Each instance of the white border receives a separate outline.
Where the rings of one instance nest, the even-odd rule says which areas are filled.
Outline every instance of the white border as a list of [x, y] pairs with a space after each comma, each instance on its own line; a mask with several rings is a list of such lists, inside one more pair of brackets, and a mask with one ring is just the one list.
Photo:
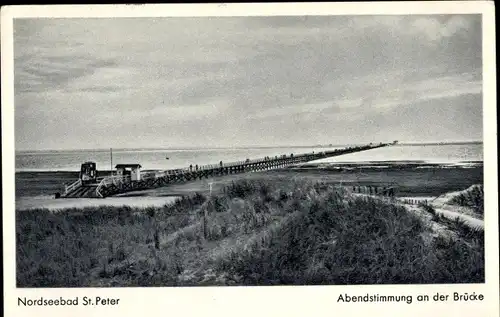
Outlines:
[[[372, 316], [497, 316], [499, 311], [498, 199], [496, 129], [496, 90], [495, 35], [494, 3], [485, 1], [437, 2], [310, 3], [248, 4], [209, 4], [66, 6], [3, 6], [1, 11], [2, 77], [2, 129], [4, 268], [4, 300], [6, 316], [111, 316], [167, 315], [198, 316], [202, 315], [229, 316], [346, 316], [361, 314]], [[58, 289], [15, 289], [14, 161], [13, 50], [13, 18], [24, 17], [136, 17], [300, 15], [427, 14], [483, 14], [483, 66], [484, 177], [486, 196], [486, 284], [458, 285], [347, 286], [297, 287], [230, 287], [174, 288]], [[352, 295], [370, 293], [393, 294], [433, 294], [437, 292], [449, 294], [454, 292], [483, 293], [486, 299], [481, 302], [415, 303], [411, 304], [375, 303], [337, 304], [336, 299], [340, 293], [348, 293]], [[87, 307], [65, 308], [61, 307], [23, 308], [17, 306], [17, 296], [43, 296], [92, 296], [96, 295], [120, 298], [121, 304], [117, 307]]]

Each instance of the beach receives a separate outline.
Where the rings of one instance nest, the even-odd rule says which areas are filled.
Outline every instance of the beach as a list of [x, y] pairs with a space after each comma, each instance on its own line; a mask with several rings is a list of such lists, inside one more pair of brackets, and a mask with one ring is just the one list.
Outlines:
[[64, 191], [64, 184], [69, 184], [78, 179], [78, 172], [16, 172], [16, 209], [33, 208], [61, 208], [105, 205], [158, 206], [172, 202], [177, 197], [188, 195], [198, 192], [208, 194], [210, 190], [210, 182], [213, 191], [217, 192], [225, 185], [239, 179], [257, 179], [266, 178], [270, 180], [283, 177], [323, 182], [336, 185], [347, 186], [368, 186], [395, 187], [397, 196], [414, 197], [428, 196], [435, 197], [451, 191], [462, 190], [474, 184], [481, 184], [483, 177], [483, 169], [481, 164], [466, 168], [460, 167], [452, 167], [444, 168], [440, 165], [427, 166], [403, 165], [382, 168], [378, 166], [345, 166], [341, 168], [337, 166], [317, 164], [308, 164], [304, 166], [256, 173], [223, 176], [170, 185], [165, 187], [122, 194], [117, 197], [110, 197], [103, 199], [54, 199], [54, 193]]
[[[131, 192], [119, 197], [96, 199], [90, 205], [86, 199], [51, 199], [52, 204], [56, 201], [66, 201], [72, 208], [39, 204], [38, 208], [16, 209], [17, 261], [17, 287], [91, 287], [305, 285], [403, 284], [448, 283], [484, 283], [484, 240], [481, 219], [467, 215], [468, 222], [450, 217], [459, 213], [440, 209], [442, 204], [449, 204], [456, 194], [445, 196], [449, 191], [466, 189], [473, 183], [481, 183], [482, 168], [452, 168], [393, 170], [363, 170], [363, 177], [351, 170], [347, 173], [309, 168], [305, 169], [288, 169], [230, 176], [186, 183], [145, 191]], [[353, 193], [352, 185], [386, 186], [397, 181], [399, 185], [396, 198]], [[405, 203], [408, 198], [434, 199], [443, 196], [441, 205]], [[151, 200], [171, 198], [178, 196], [172, 203], [146, 206]], [[19, 197], [20, 205], [37, 198]], [[455, 210], [466, 207], [448, 206]]]
[[149, 311], [197, 316], [201, 314], [262, 316], [350, 315], [391, 312], [395, 315], [485, 315], [498, 308], [497, 222], [498, 211], [490, 205], [497, 197], [496, 168], [490, 160], [498, 155], [493, 140], [496, 132], [494, 80], [492, 6], [477, 4], [458, 9], [452, 4], [379, 6], [334, 4], [248, 5], [216, 4], [189, 11], [192, 6], [124, 6], [109, 13], [91, 7], [56, 10], [5, 8], [5, 25], [6, 71], [3, 130], [5, 271], [7, 312], [11, 315], [36, 315], [36, 310], [70, 316], [91, 310], [94, 315], [113, 314], [136, 316]]
[[[330, 159], [313, 161], [277, 169], [217, 176], [170, 184], [156, 188], [127, 192], [104, 198], [55, 198], [55, 194], [79, 178], [79, 173], [74, 171], [16, 171], [16, 232], [18, 239], [17, 286], [23, 287], [203, 286], [266, 285], [474, 283], [484, 282], [483, 163], [479, 154], [462, 161], [448, 152], [449, 159], [428, 156], [429, 148], [424, 147], [428, 154], [413, 157], [401, 156], [401, 149], [388, 148], [344, 155]], [[110, 170], [98, 170], [98, 176], [110, 175]], [[416, 256], [421, 264], [415, 265]]]
[[[315, 181], [324, 181], [338, 185], [350, 185], [395, 186], [397, 196], [437, 196], [446, 192], [464, 189], [473, 184], [481, 184], [483, 179], [482, 143], [458, 144], [396, 145], [303, 163], [289, 168], [263, 172], [258, 177], [256, 173], [232, 175], [192, 181], [187, 183], [178, 183], [156, 189], [127, 193], [120, 196], [137, 197], [136, 205], [140, 204], [139, 197], [152, 203], [154, 199], [145, 197], [164, 197], [181, 196], [199, 192], [208, 193], [210, 186], [216, 191], [229, 182], [239, 179], [250, 179], [263, 176], [271, 178], [276, 177], [303, 178]], [[15, 188], [17, 208], [53, 206], [54, 202], [49, 199], [64, 191], [64, 185], [73, 183], [79, 178], [79, 164], [89, 160], [97, 162], [97, 176], [106, 176], [111, 175], [108, 151], [101, 150], [79, 150], [77, 151], [26, 151], [16, 153], [16, 165]], [[116, 149], [112, 160], [116, 163], [140, 163], [144, 172], [148, 170], [161, 170], [187, 167], [191, 164], [217, 164], [221, 161], [226, 162], [295, 153], [296, 154], [335, 149], [341, 147], [298, 147], [211, 149]], [[109, 199], [94, 203], [96, 204], [116, 204]], [[155, 198], [154, 205], [163, 203], [162, 199]], [[129, 198], [123, 202], [130, 205], [133, 201]], [[78, 200], [74, 200], [73, 206], [78, 207]], [[93, 200], [89, 200], [85, 205], [94, 204]], [[115, 197], [116, 203], [120, 203], [119, 197]], [[172, 200], [165, 198], [165, 202]]]

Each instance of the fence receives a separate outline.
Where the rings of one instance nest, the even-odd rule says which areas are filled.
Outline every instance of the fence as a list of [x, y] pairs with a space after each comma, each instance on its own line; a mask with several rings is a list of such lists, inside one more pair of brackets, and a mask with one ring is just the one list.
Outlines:
[[395, 197], [395, 188], [393, 187], [381, 186], [374, 186], [370, 185], [366, 186], [358, 185], [356, 186], [352, 186], [352, 192], [357, 193], [371, 195], [378, 195], [390, 197]]

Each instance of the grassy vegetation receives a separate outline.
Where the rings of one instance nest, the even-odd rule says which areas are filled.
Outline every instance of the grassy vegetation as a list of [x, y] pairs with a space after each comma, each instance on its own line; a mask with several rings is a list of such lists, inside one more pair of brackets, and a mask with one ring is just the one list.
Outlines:
[[430, 205], [426, 203], [420, 203], [417, 205], [432, 216], [432, 221], [440, 221], [445, 217], [436, 212], [436, 211], [433, 206]]
[[17, 282], [19, 287], [154, 286], [196, 285], [273, 285], [427, 283], [467, 283], [484, 281], [484, 244], [481, 240], [465, 236], [454, 239], [433, 236], [424, 221], [400, 206], [366, 197], [353, 197], [342, 189], [326, 183], [294, 180], [286, 177], [277, 178], [272, 181], [259, 179], [235, 181], [223, 187], [220, 193], [212, 196], [197, 194], [178, 200], [175, 204], [158, 208], [107, 207], [63, 210], [55, 212], [44, 210], [17, 210]]
[[482, 185], [474, 185], [463, 191], [459, 194], [453, 197], [447, 204], [462, 206], [471, 208], [474, 212], [482, 217], [484, 216], [484, 193]]
[[312, 192], [313, 199], [291, 209], [293, 216], [287, 221], [258, 237], [242, 248], [234, 251], [218, 263], [217, 270], [238, 276], [244, 285], [323, 284], [444, 283], [484, 281], [483, 241], [452, 240], [439, 237], [427, 244], [424, 238], [428, 229], [421, 219], [401, 207], [369, 198], [346, 198], [345, 193], [337, 190], [329, 190], [321, 194]]
[[420, 207], [431, 215], [432, 215], [432, 221], [438, 222], [445, 225], [452, 231], [456, 233], [460, 237], [468, 241], [472, 240], [474, 242], [478, 244], [484, 244], [484, 230], [481, 228], [473, 228], [465, 222], [466, 221], [458, 217], [451, 219], [437, 212], [436, 211], [433, 206], [426, 204], [421, 204]]
[[[174, 272], [176, 249], [169, 250], [161, 261], [152, 250], [159, 244], [160, 235], [168, 235], [200, 218], [193, 211], [207, 199], [200, 195], [180, 199], [173, 205], [162, 208], [105, 207], [76, 209], [68, 209], [52, 212], [45, 209], [17, 211], [17, 226], [16, 230], [17, 244], [17, 281], [19, 286], [49, 287], [92, 286], [99, 286], [100, 280], [109, 285], [120, 285], [124, 282], [119, 280], [118, 276], [128, 275], [127, 285], [149, 285], [148, 275], [156, 267], [161, 267], [166, 272]], [[169, 266], [162, 266], [167, 262]]]

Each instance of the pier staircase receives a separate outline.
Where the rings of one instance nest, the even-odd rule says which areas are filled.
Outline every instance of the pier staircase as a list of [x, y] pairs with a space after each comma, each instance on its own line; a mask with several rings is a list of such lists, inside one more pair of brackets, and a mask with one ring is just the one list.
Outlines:
[[65, 191], [60, 198], [103, 198], [133, 191], [143, 190], [166, 186], [176, 183], [181, 183], [211, 177], [240, 173], [257, 172], [283, 168], [320, 159], [331, 157], [378, 148], [390, 145], [381, 143], [376, 145], [371, 145], [344, 148], [330, 151], [315, 152], [295, 155], [283, 155], [272, 158], [268, 157], [262, 159], [248, 160], [228, 163], [199, 166], [194, 169], [192, 167], [181, 169], [150, 172], [141, 175], [140, 180], [132, 180], [130, 176], [113, 176], [101, 177], [97, 179], [97, 183], [91, 184], [84, 184], [79, 180], [70, 185], [65, 187]]
[[65, 190], [63, 194], [62, 193], [61, 198], [99, 198], [99, 197], [96, 192], [96, 191], [98, 184], [84, 184], [79, 180], [69, 185], [65, 186]]

